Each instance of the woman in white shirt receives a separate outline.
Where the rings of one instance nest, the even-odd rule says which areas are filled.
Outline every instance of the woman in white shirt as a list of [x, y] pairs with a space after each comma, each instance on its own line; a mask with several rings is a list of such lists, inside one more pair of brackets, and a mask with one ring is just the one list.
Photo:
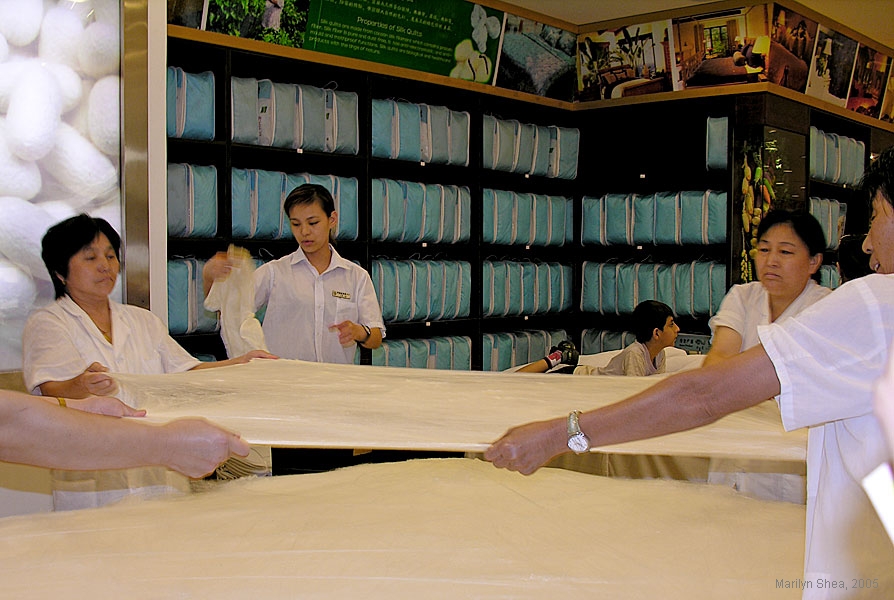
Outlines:
[[[190, 355], [171, 338], [162, 320], [144, 308], [116, 303], [109, 298], [119, 275], [120, 238], [108, 222], [82, 214], [56, 224], [48, 230], [42, 241], [42, 257], [54, 284], [56, 302], [33, 312], [26, 323], [23, 333], [23, 373], [26, 385], [35, 394], [71, 398], [84, 398], [90, 395], [110, 396], [116, 394], [117, 386], [107, 372], [147, 374], [161, 374], [242, 363], [254, 358], [276, 358], [269, 353], [257, 350], [227, 361], [202, 363]], [[158, 467], [96, 472], [53, 471], [54, 505], [57, 510], [101, 505], [140, 490], [142, 494], [159, 494], [175, 489], [185, 491], [189, 483], [180, 475]]]
[[33, 311], [23, 330], [23, 357], [25, 382], [31, 393], [72, 398], [83, 398], [89, 395], [114, 395], [118, 387], [106, 372], [160, 374], [243, 363], [253, 358], [276, 358], [268, 353], [256, 350], [227, 361], [202, 363], [187, 353], [168, 333], [167, 328], [159, 318], [145, 309], [112, 301], [109, 297], [116, 283], [120, 267], [120, 238], [108, 222], [82, 214], [56, 224], [48, 230], [42, 241], [42, 257], [54, 284], [56, 303]]
[[725, 297], [718, 311], [710, 321], [713, 336], [712, 345], [705, 359], [704, 365], [716, 363], [758, 344], [757, 327], [785, 320], [830, 293], [829, 289], [819, 286], [812, 278], [820, 269], [826, 239], [818, 221], [808, 213], [776, 210], [766, 213], [758, 228], [758, 241], [755, 265], [759, 281], [733, 286]]
[[[733, 286], [724, 299], [719, 310], [709, 323], [713, 334], [712, 345], [704, 361], [705, 365], [719, 362], [759, 344], [758, 327], [783, 322], [830, 293], [829, 289], [818, 285], [812, 278], [822, 264], [822, 254], [825, 248], [825, 237], [818, 221], [808, 213], [777, 210], [767, 213], [758, 228], [758, 241], [755, 265], [759, 281]], [[802, 504], [806, 499], [805, 466], [797, 463], [776, 463], [712, 458], [709, 462], [707, 480], [712, 483], [728, 485], [748, 495], [759, 498], [781, 500]]]

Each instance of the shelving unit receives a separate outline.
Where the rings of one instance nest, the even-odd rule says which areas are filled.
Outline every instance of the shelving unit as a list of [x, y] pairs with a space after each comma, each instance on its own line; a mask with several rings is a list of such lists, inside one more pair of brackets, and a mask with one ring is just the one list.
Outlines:
[[[169, 139], [168, 161], [213, 164], [218, 167], [219, 229], [214, 239], [168, 239], [168, 255], [207, 258], [230, 243], [230, 168], [246, 168], [339, 175], [358, 179], [360, 237], [355, 241], [336, 243], [339, 252], [370, 270], [374, 258], [463, 260], [472, 264], [470, 317], [446, 321], [387, 323], [389, 339], [462, 335], [472, 339], [472, 369], [482, 369], [482, 334], [525, 329], [564, 330], [579, 344], [584, 329], [630, 329], [629, 316], [610, 316], [580, 311], [583, 261], [676, 263], [704, 260], [727, 264], [727, 285], [741, 281], [738, 266], [743, 246], [741, 216], [741, 165], [737, 159], [746, 148], [762, 148], [775, 130], [796, 139], [789, 184], [804, 192], [790, 202], [805, 207], [808, 196], [819, 192], [848, 203], [847, 233], [866, 231], [869, 217], [856, 189], [807, 180], [807, 135], [810, 124], [865, 141], [868, 155], [894, 143], [894, 128], [765, 83], [692, 90], [595, 103], [571, 104], [405, 70], [169, 26], [169, 63], [193, 72], [212, 70], [216, 76], [217, 132], [213, 143]], [[356, 156], [265, 147], [230, 142], [229, 77], [263, 78], [357, 92], [359, 99], [360, 152]], [[613, 193], [649, 194], [685, 190], [715, 190], [727, 192], [727, 242], [708, 245], [581, 246], [582, 197]], [[436, 244], [382, 242], [371, 240], [370, 182], [377, 178], [466, 186], [471, 192], [471, 238], [467, 244]], [[471, 114], [469, 167], [417, 163], [372, 157], [370, 107], [373, 98], [444, 106]], [[518, 175], [482, 168], [482, 119], [485, 114], [521, 122], [579, 128], [581, 135], [577, 180]], [[488, 259], [568, 263], [573, 266], [572, 307], [561, 313], [495, 318], [482, 318], [482, 262]], [[482, 243], [482, 190], [486, 188], [573, 198], [573, 241], [562, 246], [528, 247]], [[729, 118], [728, 168], [721, 170], [705, 169], [705, 124], [708, 117]], [[276, 258], [294, 251], [292, 240], [238, 240], [253, 253]], [[191, 351], [221, 354], [223, 349], [215, 333], [177, 338]], [[686, 333], [708, 334], [707, 318], [679, 317], [678, 322]]]
[[[481, 203], [481, 188], [488, 186], [518, 191], [578, 196], [577, 182], [502, 173], [481, 169], [482, 115], [487, 113], [524, 122], [568, 126], [575, 120], [570, 110], [515, 100], [512, 93], [493, 98], [458, 88], [267, 54], [185, 38], [206, 37], [221, 42], [230, 39], [170, 26], [169, 34], [169, 63], [191, 72], [213, 71], [216, 79], [216, 133], [214, 142], [168, 139], [168, 161], [215, 165], [218, 170], [219, 231], [213, 239], [168, 238], [168, 257], [192, 256], [205, 259], [218, 250], [224, 250], [232, 238], [229, 171], [233, 168], [251, 168], [287, 172], [305, 172], [355, 177], [358, 181], [360, 236], [356, 241], [335, 243], [340, 253], [370, 270], [375, 258], [409, 259], [424, 258], [467, 261], [472, 267], [471, 311], [469, 317], [444, 321], [387, 323], [388, 338], [426, 338], [436, 336], [468, 336], [472, 341], [472, 368], [481, 369], [481, 337], [484, 332], [523, 328], [573, 329], [574, 313], [482, 320], [481, 315], [481, 262], [488, 257], [515, 259], [560, 260], [560, 248], [525, 249], [521, 247], [481, 245]], [[361, 150], [357, 156], [289, 150], [230, 142], [229, 77], [251, 77], [287, 83], [300, 83], [358, 93]], [[468, 187], [472, 196], [471, 237], [469, 243], [449, 244], [378, 242], [370, 239], [370, 181], [380, 178]], [[434, 104], [470, 114], [469, 166], [435, 165], [372, 157], [369, 115], [370, 101], [374, 98]], [[237, 240], [253, 254], [276, 258], [292, 252], [296, 246], [292, 240]], [[222, 355], [222, 345], [214, 339], [216, 334], [176, 336], [189, 351]], [[370, 361], [369, 351], [362, 351], [362, 362]], [[267, 49], [267, 44], [250, 43], [246, 45]]]

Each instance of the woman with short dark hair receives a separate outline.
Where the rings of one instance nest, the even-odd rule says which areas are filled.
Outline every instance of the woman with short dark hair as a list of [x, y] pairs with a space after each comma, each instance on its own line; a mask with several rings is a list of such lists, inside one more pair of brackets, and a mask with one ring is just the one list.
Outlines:
[[787, 319], [830, 293], [829, 289], [819, 286], [813, 278], [820, 268], [825, 247], [825, 238], [818, 220], [808, 213], [772, 210], [765, 215], [758, 228], [755, 264], [759, 281], [733, 286], [724, 298], [718, 311], [708, 322], [713, 335], [711, 347], [705, 359], [705, 365], [715, 363], [737, 354], [757, 344], [757, 327]]
[[[79, 214], [51, 227], [42, 238], [42, 256], [56, 291], [56, 302], [31, 312], [23, 332], [23, 373], [26, 386], [32, 393], [67, 398], [84, 398], [91, 395], [108, 396], [116, 393], [117, 385], [108, 373], [162, 374], [248, 362], [252, 358], [276, 358], [264, 351], [253, 351], [232, 360], [204, 364], [190, 355], [169, 335], [166, 325], [156, 315], [140, 307], [117, 303], [109, 298], [116, 284], [120, 266], [120, 237], [105, 220]], [[54, 506], [58, 510], [102, 505], [140, 490], [145, 494], [157, 494], [173, 490], [188, 491], [188, 482], [181, 476], [156, 467], [102, 472], [53, 472]]]
[[42, 257], [55, 287], [56, 302], [33, 312], [26, 323], [23, 333], [23, 367], [26, 386], [34, 393], [80, 399], [89, 395], [113, 395], [118, 388], [106, 371], [143, 374], [160, 374], [243, 363], [255, 357], [272, 358], [267, 352], [255, 351], [228, 361], [203, 363], [191, 356], [171, 337], [161, 319], [145, 309], [112, 301], [109, 297], [116, 283], [120, 268], [120, 237], [106, 220], [80, 214], [52, 226], [42, 238]]

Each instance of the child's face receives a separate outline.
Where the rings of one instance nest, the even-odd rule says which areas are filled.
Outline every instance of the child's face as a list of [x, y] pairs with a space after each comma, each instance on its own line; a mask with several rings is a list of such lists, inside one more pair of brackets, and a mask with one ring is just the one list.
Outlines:
[[294, 205], [289, 212], [289, 217], [293, 236], [307, 256], [328, 248], [330, 232], [337, 225], [337, 213], [333, 211], [331, 215], [327, 217], [320, 203], [315, 201], [309, 204]]
[[662, 347], [668, 347], [673, 346], [680, 328], [675, 322], [673, 316], [668, 316], [664, 328], [659, 331], [659, 339], [662, 343]]

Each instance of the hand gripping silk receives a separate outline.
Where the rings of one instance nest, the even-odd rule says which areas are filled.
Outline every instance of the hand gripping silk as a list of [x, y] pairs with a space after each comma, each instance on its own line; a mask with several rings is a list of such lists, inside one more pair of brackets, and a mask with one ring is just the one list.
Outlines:
[[213, 311], [220, 311], [221, 335], [229, 358], [240, 356], [252, 350], [258, 349], [268, 351], [261, 325], [255, 315], [253, 276], [255, 269], [254, 262], [247, 250], [230, 244], [227, 254], [233, 267], [228, 277], [213, 284], [204, 303], [206, 309]]

